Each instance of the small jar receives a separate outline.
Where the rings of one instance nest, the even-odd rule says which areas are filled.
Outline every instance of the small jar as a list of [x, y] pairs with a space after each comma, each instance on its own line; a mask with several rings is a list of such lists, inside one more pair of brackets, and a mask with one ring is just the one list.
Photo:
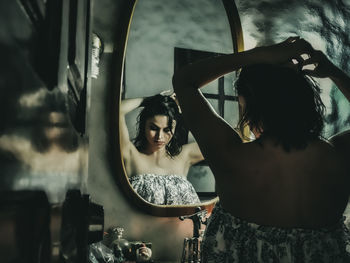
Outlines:
[[117, 238], [112, 242], [112, 249], [113, 249], [116, 260], [116, 262], [124, 262], [125, 260], [125, 258], [128, 253], [130, 245], [128, 241], [127, 240], [123, 238], [123, 234], [124, 230], [122, 227], [118, 227], [113, 230], [116, 234]]

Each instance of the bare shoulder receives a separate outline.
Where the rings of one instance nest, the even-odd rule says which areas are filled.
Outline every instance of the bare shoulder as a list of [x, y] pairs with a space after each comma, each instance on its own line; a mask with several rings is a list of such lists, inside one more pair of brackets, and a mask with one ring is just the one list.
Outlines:
[[336, 148], [332, 143], [331, 141], [324, 139], [319, 139], [319, 140], [312, 142], [308, 148], [314, 153], [312, 154], [319, 157], [322, 156], [327, 156], [330, 158], [332, 157], [337, 158], [338, 154], [338, 152]]
[[347, 145], [343, 143], [344, 137], [334, 137], [333, 139], [327, 140], [320, 140], [315, 146], [315, 155], [317, 160], [320, 165], [323, 164], [326, 166], [328, 165], [334, 169], [336, 168], [343, 169], [350, 171], [350, 162], [349, 156], [350, 158], [349, 144]]
[[344, 162], [347, 167], [348, 171], [350, 171], [350, 130], [344, 132], [342, 132], [333, 136], [329, 138], [329, 142], [335, 150], [340, 156]]

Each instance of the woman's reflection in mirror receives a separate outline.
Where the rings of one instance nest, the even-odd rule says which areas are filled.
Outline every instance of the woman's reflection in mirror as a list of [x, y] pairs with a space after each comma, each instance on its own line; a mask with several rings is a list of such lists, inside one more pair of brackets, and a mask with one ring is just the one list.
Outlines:
[[[187, 131], [184, 127], [179, 107], [173, 94], [171, 95], [158, 94], [154, 96], [143, 98], [126, 99], [121, 102], [120, 113], [120, 122], [121, 146], [125, 168], [128, 175], [130, 183], [135, 191], [146, 201], [158, 205], [172, 205], [195, 204], [201, 203], [193, 186], [186, 178], [190, 166], [203, 160], [203, 156], [196, 142], [189, 143], [185, 143], [185, 139]], [[137, 133], [136, 137], [132, 142], [129, 137], [129, 133], [125, 119], [125, 115], [138, 107], [144, 107], [138, 116], [137, 125]]]

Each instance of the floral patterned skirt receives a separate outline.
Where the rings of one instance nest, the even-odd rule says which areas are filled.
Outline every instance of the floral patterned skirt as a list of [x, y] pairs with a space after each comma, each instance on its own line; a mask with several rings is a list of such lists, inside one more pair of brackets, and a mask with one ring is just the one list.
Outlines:
[[287, 263], [291, 262], [299, 263], [303, 262], [320, 263], [341, 263], [350, 262], [350, 235], [348, 230], [342, 221], [332, 227], [319, 229], [281, 228], [266, 226], [262, 226], [234, 217], [217, 204], [213, 211], [206, 230], [202, 244], [202, 263], [214, 262], [219, 263], [223, 262], [227, 263], [236, 262], [244, 263], [271, 262]]
[[135, 175], [129, 178], [130, 183], [135, 191], [145, 200], [148, 202], [159, 205], [174, 205], [195, 204], [199, 204], [200, 200], [194, 188], [190, 182], [183, 176], [175, 175], [167, 175], [145, 174]]

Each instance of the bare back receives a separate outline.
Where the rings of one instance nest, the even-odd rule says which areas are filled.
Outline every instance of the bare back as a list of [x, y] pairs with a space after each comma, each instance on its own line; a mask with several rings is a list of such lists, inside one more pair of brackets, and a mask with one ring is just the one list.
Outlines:
[[[340, 219], [348, 201], [348, 192], [346, 188], [348, 180], [345, 166], [334, 147], [327, 142], [321, 140], [310, 143], [306, 149], [287, 152], [280, 146], [276, 146], [271, 140], [265, 139], [261, 143], [255, 142], [243, 144], [239, 147], [235, 146], [225, 154], [226, 160], [221, 160], [222, 168], [215, 168], [214, 173], [224, 173], [223, 176], [217, 176], [217, 187], [223, 207], [234, 215], [259, 224], [286, 227], [316, 227], [330, 225], [336, 222]], [[234, 162], [236, 155], [240, 156]]]
[[[288, 39], [275, 45], [260, 47], [245, 51], [206, 59], [188, 65], [174, 74], [173, 85], [183, 112], [184, 118], [199, 145], [215, 176], [217, 189], [222, 206], [233, 215], [258, 224], [285, 227], [306, 227], [315, 228], [332, 224], [340, 219], [348, 201], [349, 164], [350, 133], [344, 134], [334, 140], [338, 145], [315, 139], [303, 150], [284, 151], [282, 147], [267, 139], [260, 138], [262, 146], [255, 142], [244, 144], [233, 128], [218, 115], [199, 89], [227, 73], [255, 65], [280, 65], [291, 62], [291, 58], [297, 58], [304, 54], [309, 54], [308, 60], [300, 59], [302, 67], [306, 65], [317, 64], [313, 70], [302, 70], [310, 76], [323, 78], [329, 77], [350, 102], [350, 78], [341, 70], [331, 63], [321, 51], [314, 50], [310, 43], [297, 37]], [[254, 72], [247, 73], [241, 83], [241, 110], [247, 114], [243, 122], [251, 126], [252, 131], [265, 132], [269, 129], [275, 129], [275, 135], [283, 132], [278, 124], [285, 123], [280, 127], [287, 127], [285, 131], [291, 132], [287, 115], [293, 117], [297, 128], [303, 127], [298, 114], [290, 115], [289, 109], [285, 115], [280, 111], [286, 104], [275, 103], [283, 101], [288, 102], [288, 109], [300, 108], [298, 103], [305, 89], [300, 89], [296, 100], [284, 95], [280, 89], [290, 90], [293, 95], [296, 87], [310, 87], [308, 83], [300, 82], [288, 86], [286, 81], [295, 80], [296, 75], [291, 73], [271, 90], [271, 83], [275, 83], [277, 78], [273, 77], [262, 84], [261, 67]], [[265, 127], [266, 119], [272, 115], [278, 118], [268, 121], [273, 127]], [[255, 116], [248, 115], [249, 109], [255, 109]], [[275, 77], [278, 71], [275, 67], [270, 73]], [[265, 106], [271, 105], [276, 108], [263, 110]], [[266, 93], [258, 93], [262, 88], [266, 88]], [[262, 99], [259, 95], [266, 95], [268, 91], [272, 92]], [[315, 122], [309, 132], [319, 125]], [[315, 104], [316, 94], [310, 102]], [[307, 106], [304, 113], [311, 112]], [[263, 101], [262, 105], [256, 102]], [[290, 138], [295, 135], [291, 133]]]

